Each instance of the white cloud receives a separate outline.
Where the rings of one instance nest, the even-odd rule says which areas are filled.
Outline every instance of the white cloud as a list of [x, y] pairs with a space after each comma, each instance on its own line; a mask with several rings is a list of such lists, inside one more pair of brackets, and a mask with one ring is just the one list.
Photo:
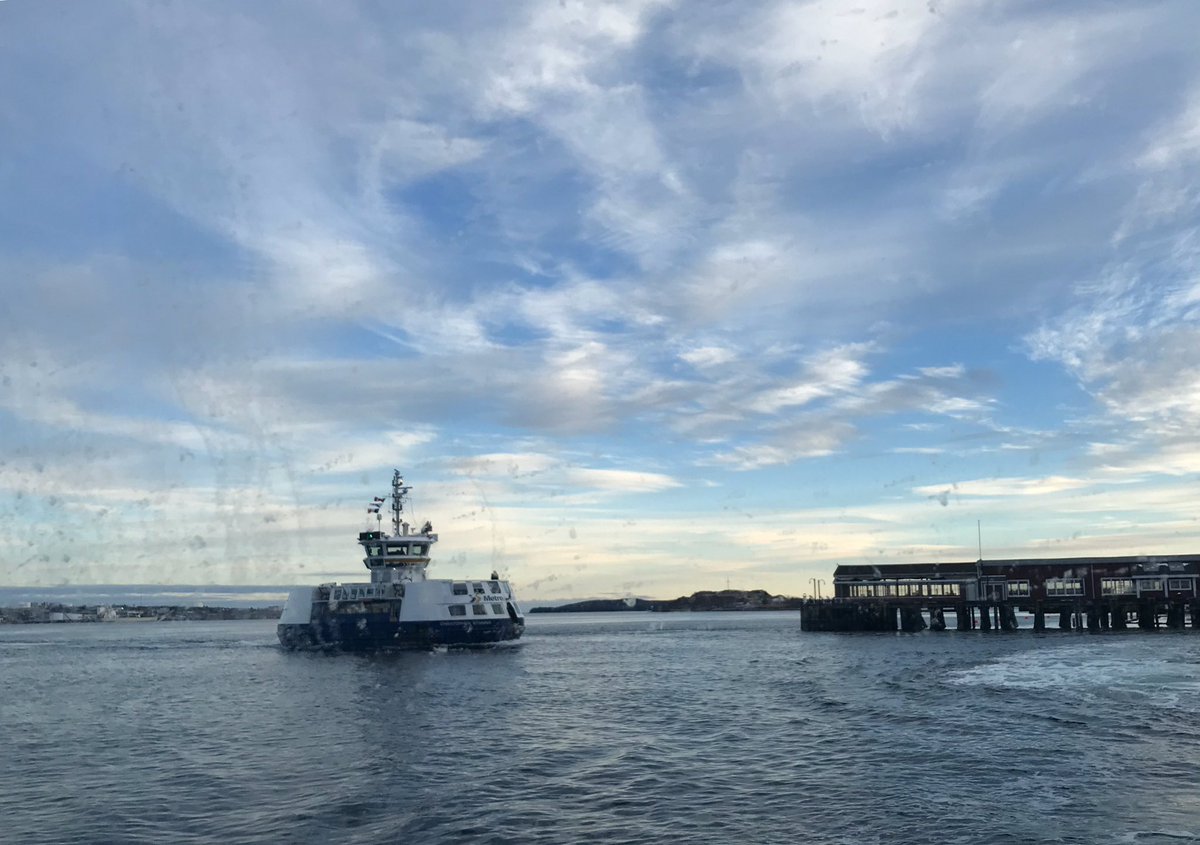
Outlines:
[[567, 482], [578, 487], [587, 487], [610, 492], [658, 492], [669, 489], [680, 487], [682, 483], [665, 474], [623, 470], [584, 468], [569, 468], [565, 473]]
[[736, 355], [731, 349], [716, 346], [699, 346], [680, 353], [680, 358], [693, 366], [700, 368], [717, 367], [735, 360]]
[[956, 482], [952, 486], [933, 485], [914, 488], [914, 493], [928, 497], [935, 497], [947, 494], [953, 497], [986, 497], [1039, 496], [1059, 493], [1070, 490], [1076, 490], [1089, 486], [1092, 482], [1087, 480], [1062, 476], [1049, 476], [1037, 478], [995, 478]]
[[802, 382], [768, 390], [751, 401], [749, 407], [756, 412], [773, 413], [785, 408], [805, 405], [816, 399], [851, 390], [857, 387], [868, 372], [866, 366], [858, 359], [866, 350], [859, 345], [837, 349], [814, 357], [806, 362], [804, 378]]
[[1137, 166], [1150, 170], [1164, 170], [1190, 164], [1200, 157], [1200, 92], [1193, 92], [1184, 108], [1164, 126], [1156, 129], [1150, 134], [1147, 148], [1143, 150], [1136, 160]]
[[365, 156], [363, 182], [371, 190], [377, 193], [395, 185], [403, 185], [439, 172], [475, 161], [487, 152], [487, 142], [469, 137], [454, 137], [444, 126], [405, 118], [396, 118], [372, 128], [374, 138], [369, 154]]

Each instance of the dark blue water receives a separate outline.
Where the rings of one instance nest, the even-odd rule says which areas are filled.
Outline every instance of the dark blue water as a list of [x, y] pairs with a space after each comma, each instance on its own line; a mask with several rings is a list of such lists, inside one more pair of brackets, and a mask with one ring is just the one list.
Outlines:
[[800, 633], [795, 614], [535, 615], [521, 645], [482, 652], [443, 652], [372, 657], [291, 654], [278, 650], [270, 622], [18, 626], [0, 628], [0, 837], [5, 842], [688, 843], [1172, 843], [1200, 841], [1200, 637], [1189, 633], [832, 635]]

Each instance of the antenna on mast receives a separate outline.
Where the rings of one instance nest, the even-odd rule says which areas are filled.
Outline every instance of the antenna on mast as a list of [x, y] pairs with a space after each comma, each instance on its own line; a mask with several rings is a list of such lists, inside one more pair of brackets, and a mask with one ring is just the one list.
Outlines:
[[401, 515], [403, 511], [403, 502], [411, 486], [404, 486], [404, 481], [397, 468], [394, 472], [392, 483], [392, 503], [393, 525], [393, 534], [398, 537], [401, 533], [402, 524]]

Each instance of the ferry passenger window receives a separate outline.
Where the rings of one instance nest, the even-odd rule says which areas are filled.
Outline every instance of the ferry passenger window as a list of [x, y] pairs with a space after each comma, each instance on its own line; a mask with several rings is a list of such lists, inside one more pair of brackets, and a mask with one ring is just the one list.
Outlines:
[[498, 604], [491, 604], [493, 615], [503, 615], [504, 609]]
[[473, 585], [474, 592], [480, 594], [484, 592], [484, 588], [482, 583], [475, 582]]
[[452, 591], [453, 595], [467, 595], [468, 593], [467, 584], [459, 582], [453, 584]]
[[496, 594], [501, 594], [501, 589], [499, 583], [493, 580], [490, 584], [490, 589], [491, 593]]
[[473, 605], [473, 615], [487, 615], [487, 609], [486, 605], [482, 604], [477, 604]]
[[450, 605], [448, 609], [451, 616], [465, 616], [465, 605]]

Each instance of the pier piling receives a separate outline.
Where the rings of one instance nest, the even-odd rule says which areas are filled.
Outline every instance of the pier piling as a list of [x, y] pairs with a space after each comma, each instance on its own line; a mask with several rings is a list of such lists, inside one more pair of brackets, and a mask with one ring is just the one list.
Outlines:
[[1168, 606], [1167, 613], [1167, 628], [1174, 630], [1180, 630], [1184, 628], [1184, 621], [1185, 615], [1184, 606], [1182, 603], [1174, 602]]

